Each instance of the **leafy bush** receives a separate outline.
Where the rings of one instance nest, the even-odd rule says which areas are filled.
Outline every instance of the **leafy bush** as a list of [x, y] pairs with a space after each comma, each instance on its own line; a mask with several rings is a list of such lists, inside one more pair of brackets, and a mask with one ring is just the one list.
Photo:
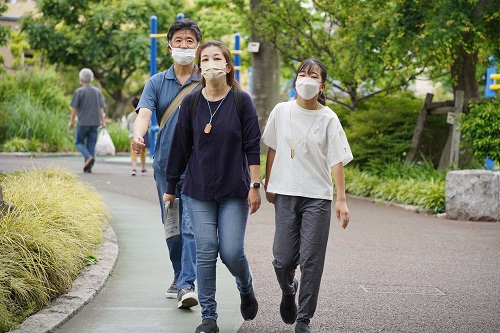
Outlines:
[[360, 166], [364, 166], [370, 162], [375, 163], [381, 163], [400, 160], [404, 157], [411, 144], [411, 140], [422, 101], [413, 97], [403, 95], [399, 97], [376, 97], [371, 99], [360, 105], [358, 109], [345, 116], [346, 121], [343, 125], [351, 148], [354, 156], [353, 164]]
[[36, 139], [32, 138], [29, 140], [22, 139], [17, 137], [12, 139], [11, 139], [4, 143], [2, 150], [5, 152], [40, 152], [41, 150], [41, 146], [40, 142]]
[[472, 104], [470, 108], [470, 113], [462, 116], [460, 127], [462, 134], [462, 145], [471, 147], [474, 158], [482, 162], [488, 157], [497, 163], [500, 163], [500, 98], [494, 98], [492, 99], [484, 100], [479, 103]]
[[16, 205], [15, 209], [0, 217], [0, 293], [0, 332], [5, 332], [17, 326], [23, 319], [47, 305], [51, 299], [68, 288], [102, 241], [104, 222], [110, 219], [110, 213], [95, 190], [78, 179], [75, 175], [61, 169], [48, 168], [0, 175], [0, 182], [3, 188], [5, 200]]
[[446, 170], [435, 170], [430, 162], [426, 161], [425, 163], [419, 164], [406, 165], [402, 162], [395, 162], [380, 164], [379, 167], [371, 166], [362, 172], [358, 167], [349, 165], [345, 168], [346, 190], [349, 193], [360, 196], [371, 197], [379, 199], [403, 204], [416, 205], [432, 211], [435, 213], [441, 213], [445, 211]]
[[122, 129], [120, 123], [114, 122], [107, 125], [107, 129], [112, 139], [114, 145], [117, 152], [126, 152], [130, 151], [130, 147], [129, 130], [127, 129]]
[[0, 74], [0, 142], [16, 137], [26, 138], [29, 130], [32, 138], [39, 140], [42, 151], [66, 151], [74, 149], [72, 134], [66, 129], [69, 118], [69, 107], [70, 99], [65, 93], [57, 74], [52, 70], [44, 70], [42, 71], [22, 71], [15, 74]]

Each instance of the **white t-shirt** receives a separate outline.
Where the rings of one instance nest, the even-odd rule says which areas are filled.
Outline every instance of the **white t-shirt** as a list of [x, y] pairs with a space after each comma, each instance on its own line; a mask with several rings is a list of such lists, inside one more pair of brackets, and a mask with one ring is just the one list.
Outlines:
[[[345, 165], [353, 159], [352, 154], [345, 133], [337, 116], [330, 108], [324, 107], [318, 110], [308, 110], [300, 107], [295, 100], [277, 104], [270, 114], [261, 140], [269, 147], [277, 151], [268, 182], [267, 192], [287, 195], [332, 200], [333, 196], [333, 187], [331, 175], [331, 168], [338, 163]], [[292, 148], [294, 153], [292, 158]]]

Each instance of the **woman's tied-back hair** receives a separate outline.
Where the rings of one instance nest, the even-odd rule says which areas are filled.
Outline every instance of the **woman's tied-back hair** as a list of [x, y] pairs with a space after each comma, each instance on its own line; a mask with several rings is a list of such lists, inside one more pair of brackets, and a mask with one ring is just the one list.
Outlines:
[[[321, 71], [321, 75], [322, 83], [325, 84], [327, 77], [327, 71], [325, 66], [317, 59], [313, 58], [310, 58], [303, 61], [302, 62], [299, 67], [297, 71], [297, 74], [293, 83], [293, 87], [295, 88], [296, 80], [297, 82], [298, 75], [300, 72], [304, 72], [308, 74], [310, 74], [315, 66], [319, 67]], [[318, 96], [318, 102], [323, 105], [326, 105], [326, 97], [323, 92], [319, 92], [321, 93]]]
[[93, 81], [94, 75], [92, 71], [88, 68], [84, 68], [80, 71], [79, 75], [79, 79], [84, 83], [89, 83]]
[[[197, 55], [197, 63], [199, 67], [201, 63], [201, 52], [208, 47], [213, 46], [217, 47], [221, 50], [227, 64], [230, 70], [226, 77], [226, 83], [231, 87], [233, 86], [241, 90], [241, 86], [235, 78], [235, 71], [231, 56], [230, 51], [222, 42], [214, 40], [210, 40], [205, 42], [198, 48]], [[204, 78], [202, 78], [202, 86], [204, 87], [206, 86], [206, 82]]]
[[200, 43], [202, 39], [202, 34], [199, 27], [196, 22], [193, 21], [189, 19], [183, 18], [185, 19], [178, 20], [176, 21], [171, 25], [167, 34], [167, 38], [169, 43], [170, 43], [175, 33], [182, 30], [189, 30], [193, 32], [194, 33], [198, 43]]

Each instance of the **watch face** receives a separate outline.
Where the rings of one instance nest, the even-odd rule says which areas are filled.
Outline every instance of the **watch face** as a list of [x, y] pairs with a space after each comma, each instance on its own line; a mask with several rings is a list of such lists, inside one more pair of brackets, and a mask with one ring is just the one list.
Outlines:
[[252, 182], [251, 187], [256, 188], [260, 188], [260, 183], [259, 183], [255, 182], [257, 183], [253, 183]]

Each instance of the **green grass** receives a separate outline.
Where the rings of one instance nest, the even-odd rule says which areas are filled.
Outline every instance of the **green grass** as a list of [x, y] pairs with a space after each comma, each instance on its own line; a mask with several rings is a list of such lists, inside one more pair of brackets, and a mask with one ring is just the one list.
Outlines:
[[16, 208], [0, 218], [0, 333], [16, 327], [24, 318], [47, 305], [52, 298], [68, 289], [83, 267], [92, 261], [95, 251], [102, 241], [102, 232], [106, 221], [110, 220], [110, 212], [94, 189], [79, 180], [73, 173], [57, 168], [46, 168], [0, 175], [0, 182], [3, 188], [4, 199], [16, 205]]
[[116, 152], [126, 152], [130, 151], [130, 147], [129, 130], [127, 129], [122, 129], [119, 122], [114, 122], [107, 125], [107, 129], [112, 139]]

